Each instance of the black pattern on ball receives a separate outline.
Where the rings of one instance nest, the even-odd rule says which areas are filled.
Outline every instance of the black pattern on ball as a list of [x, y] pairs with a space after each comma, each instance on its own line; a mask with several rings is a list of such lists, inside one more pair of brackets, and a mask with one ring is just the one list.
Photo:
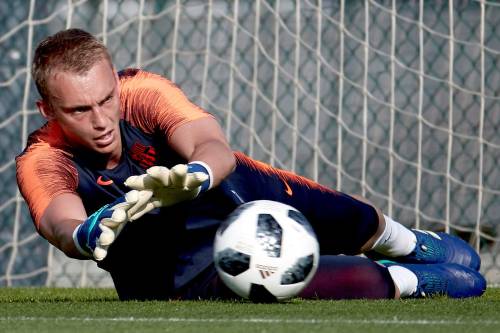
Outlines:
[[315, 238], [316, 238], [315, 232], [314, 231], [312, 227], [306, 218], [301, 212], [294, 210], [289, 210], [288, 213], [288, 217], [289, 217], [304, 227], [305, 230]]
[[282, 235], [283, 233], [282, 228], [272, 215], [268, 214], [258, 214], [257, 232], [256, 237], [258, 243], [263, 251], [270, 257], [281, 257]]
[[244, 253], [236, 251], [230, 248], [226, 248], [218, 253], [215, 259], [215, 261], [221, 270], [232, 276], [235, 276], [242, 273], [248, 269], [250, 265], [250, 256]]
[[299, 258], [295, 264], [284, 272], [281, 278], [281, 285], [286, 285], [298, 283], [304, 281], [307, 277], [311, 271], [313, 267], [314, 255], [312, 254], [305, 257]]
[[257, 303], [266, 303], [277, 302], [277, 298], [270, 292], [268, 291], [264, 285], [256, 284], [251, 283], [251, 286], [249, 295], [249, 299], [254, 302]]

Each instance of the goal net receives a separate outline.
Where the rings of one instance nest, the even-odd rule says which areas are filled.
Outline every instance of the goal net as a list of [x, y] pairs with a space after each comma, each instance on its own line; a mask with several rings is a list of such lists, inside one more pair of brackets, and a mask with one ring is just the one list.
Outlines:
[[500, 70], [500, 5], [495, 1], [296, 0], [232, 0], [122, 1], [32, 0], [0, 2], [0, 178], [4, 187], [0, 197], [0, 286], [44, 285], [55, 286], [112, 286], [109, 277], [92, 262], [67, 259], [37, 234], [15, 181], [15, 156], [22, 151], [29, 133], [44, 123], [34, 106], [38, 95], [30, 76], [30, 61], [35, 47], [42, 38], [64, 28], [75, 27], [86, 29], [100, 37], [109, 48], [117, 68], [138, 67], [167, 76], [182, 88], [193, 101], [215, 115], [223, 126], [232, 147], [265, 162], [297, 173], [344, 192], [363, 195], [396, 219], [408, 226], [449, 232], [460, 235], [480, 251], [483, 262], [482, 271], [490, 282], [500, 282]]

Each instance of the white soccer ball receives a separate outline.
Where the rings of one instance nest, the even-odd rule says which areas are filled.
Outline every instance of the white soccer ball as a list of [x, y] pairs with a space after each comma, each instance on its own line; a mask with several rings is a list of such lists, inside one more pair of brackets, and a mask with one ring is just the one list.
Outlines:
[[313, 230], [311, 226], [303, 215], [295, 208], [279, 202], [264, 200], [257, 200], [239, 206], [220, 226], [216, 234], [214, 246], [214, 262], [219, 275], [226, 285], [238, 295], [256, 302], [267, 302], [284, 300], [295, 296], [306, 287], [316, 272], [319, 260], [319, 245]]

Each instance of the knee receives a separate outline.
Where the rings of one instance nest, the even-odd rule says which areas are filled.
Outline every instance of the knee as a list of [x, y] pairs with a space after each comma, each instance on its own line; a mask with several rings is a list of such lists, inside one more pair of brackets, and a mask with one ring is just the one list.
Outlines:
[[365, 198], [358, 195], [352, 195], [352, 197], [361, 202], [367, 205], [366, 211], [363, 215], [363, 218], [368, 220], [375, 224], [376, 228], [373, 228], [374, 232], [364, 245], [361, 248], [361, 252], [365, 252], [371, 249], [376, 240], [380, 237], [385, 228], [385, 220], [382, 211], [373, 205], [370, 201]]

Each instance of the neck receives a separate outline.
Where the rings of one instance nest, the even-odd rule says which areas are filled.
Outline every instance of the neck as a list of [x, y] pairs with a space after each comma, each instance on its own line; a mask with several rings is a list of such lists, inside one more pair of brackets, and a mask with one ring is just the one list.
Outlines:
[[[106, 169], [112, 169], [116, 167], [120, 162], [122, 154], [122, 145], [121, 140], [116, 148], [113, 152], [106, 154], [100, 153], [81, 147], [73, 147], [71, 149], [76, 156], [80, 156], [79, 160], [83, 160], [85, 164], [94, 166], [93, 167], [101, 170]], [[82, 158], [83, 155], [86, 158]]]
[[115, 152], [111, 153], [107, 158], [106, 167], [106, 169], [111, 169], [115, 167], [119, 164], [121, 157], [122, 152], [122, 148], [121, 139], [120, 142]]
[[112, 169], [117, 166], [120, 161], [122, 155], [121, 144], [119, 153], [114, 154], [116, 153], [111, 154], [108, 158], [108, 160], [106, 163], [106, 169]]

